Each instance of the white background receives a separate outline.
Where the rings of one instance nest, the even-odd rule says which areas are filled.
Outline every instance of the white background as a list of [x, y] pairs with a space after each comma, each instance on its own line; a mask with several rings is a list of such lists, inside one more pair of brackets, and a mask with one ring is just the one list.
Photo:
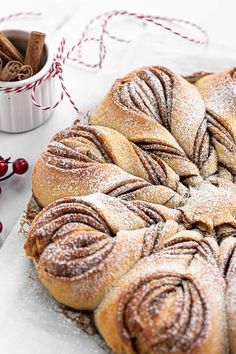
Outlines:
[[[208, 33], [210, 42], [213, 48], [212, 53], [216, 51], [219, 55], [228, 55], [236, 60], [235, 21], [235, 12], [236, 6], [234, 0], [204, 0], [193, 1], [185, 0], [147, 0], [143, 1], [135, 0], [106, 0], [93, 1], [89, 0], [52, 0], [28, 1], [24, 0], [18, 1], [1, 1], [1, 16], [20, 11], [40, 11], [44, 13], [42, 19], [24, 19], [0, 24], [0, 29], [14, 28], [45, 31], [55, 50], [62, 35], [66, 37], [67, 44], [76, 42], [84, 26], [90, 18], [105, 11], [116, 9], [123, 9], [150, 14], [178, 17], [193, 21], [204, 27]], [[15, 176], [6, 181], [1, 183], [2, 191], [0, 198], [0, 219], [4, 225], [4, 231], [0, 238], [0, 246], [10, 232], [25, 206], [31, 194], [31, 174], [33, 164], [36, 158], [56, 131], [71, 124], [76, 117], [76, 113], [66, 99], [56, 111], [52, 119], [41, 127], [31, 132], [12, 135], [0, 132], [0, 155], [6, 157], [11, 156], [13, 160], [18, 157], [25, 157], [30, 162], [30, 169], [26, 176]], [[76, 64], [66, 64], [64, 71], [65, 82], [76, 102], [84, 112], [92, 106], [91, 93], [95, 87], [99, 88], [99, 80], [101, 76], [97, 71], [81, 70]], [[161, 54], [176, 51], [180, 53], [191, 52], [201, 55], [201, 50], [178, 39], [173, 40], [160, 29], [152, 29], [152, 43], [159, 42], [159, 51], [154, 59], [158, 65]], [[109, 41], [108, 46], [108, 56], [105, 65], [106, 70], [113, 70], [115, 77], [121, 62], [125, 60], [128, 51], [129, 58], [133, 58], [131, 64], [139, 63], [137, 55], [132, 54], [132, 46], [122, 45], [112, 45]], [[145, 36], [149, 36], [149, 32], [145, 32], [139, 27], [131, 27], [131, 37], [137, 39], [140, 35], [144, 42], [144, 48], [148, 51], [147, 45], [145, 46]], [[96, 56], [96, 49], [89, 49], [89, 60]], [[121, 22], [117, 31], [126, 32], [127, 28]]]

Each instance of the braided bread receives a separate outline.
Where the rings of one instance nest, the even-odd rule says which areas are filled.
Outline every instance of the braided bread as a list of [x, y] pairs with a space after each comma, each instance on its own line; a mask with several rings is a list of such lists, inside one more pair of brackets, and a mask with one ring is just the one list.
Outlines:
[[224, 283], [216, 262], [218, 247], [214, 239], [204, 238], [198, 231], [186, 231], [176, 232], [175, 228], [167, 223], [159, 235], [159, 246], [156, 254], [143, 259], [108, 292], [98, 309], [95, 318], [96, 324], [100, 332], [115, 353], [187, 353], [227, 353], [226, 323], [224, 308]]
[[52, 201], [65, 196], [74, 195], [87, 195], [96, 192], [101, 192], [128, 200], [137, 199], [160, 204], [164, 204], [171, 207], [179, 205], [184, 202], [182, 195], [186, 195], [186, 188], [179, 182], [179, 178], [172, 169], [159, 159], [154, 160], [147, 154], [130, 142], [123, 136], [119, 133], [111, 129], [102, 127], [80, 126], [74, 126], [56, 134], [48, 145], [47, 150], [43, 153], [35, 164], [32, 181], [33, 192], [36, 200], [41, 206], [45, 206]]
[[217, 172], [215, 150], [210, 147], [204, 103], [196, 88], [185, 80], [163, 67], [154, 66], [139, 69], [116, 81], [108, 94], [92, 116], [90, 120], [91, 124], [108, 126], [119, 131], [129, 139], [148, 152], [153, 156], [158, 156], [173, 168], [179, 176], [184, 177], [198, 176], [200, 170], [203, 176], [207, 176]]
[[[142, 353], [169, 352], [223, 353], [227, 346], [226, 325], [224, 307], [224, 282], [217, 264], [219, 250], [216, 241], [211, 237], [205, 237], [198, 231], [188, 231], [178, 224], [181, 213], [176, 210], [171, 210], [166, 207], [136, 201], [130, 202], [99, 194], [83, 197], [67, 197], [50, 204], [37, 216], [32, 225], [25, 246], [26, 251], [35, 261], [39, 277], [42, 282], [59, 302], [76, 309], [97, 310], [95, 317], [97, 328], [115, 353]], [[214, 292], [214, 297], [210, 296]]]
[[163, 67], [154, 66], [139, 69], [116, 81], [108, 94], [92, 116], [89, 122], [96, 125], [84, 126], [76, 125], [55, 135], [35, 165], [32, 179], [33, 193], [39, 205], [45, 207], [33, 221], [25, 243], [26, 254], [33, 258], [40, 279], [56, 300], [74, 309], [95, 311], [95, 322], [98, 330], [112, 350], [118, 354], [145, 354], [166, 353], [219, 354], [236, 353], [236, 244], [235, 127], [235, 69], [216, 74], [200, 75], [194, 85]]
[[154, 236], [149, 237], [144, 228], [156, 223], [170, 219], [178, 220], [181, 213], [163, 206], [150, 204], [145, 202], [128, 202], [100, 194], [83, 197], [68, 197], [54, 202], [47, 206], [35, 219], [29, 232], [25, 245], [26, 253], [36, 261], [39, 278], [57, 300], [73, 308], [91, 310], [95, 310], [106, 292], [114, 282], [124, 274], [142, 257], [151, 253], [155, 243]]

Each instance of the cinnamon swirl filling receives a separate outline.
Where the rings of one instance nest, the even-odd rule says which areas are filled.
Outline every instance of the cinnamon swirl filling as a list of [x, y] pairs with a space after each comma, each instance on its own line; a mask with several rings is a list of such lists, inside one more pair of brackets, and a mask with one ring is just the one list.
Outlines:
[[[88, 168], [93, 164], [111, 164], [116, 165], [135, 176], [143, 178], [148, 182], [155, 185], [164, 185], [182, 194], [186, 193], [185, 187], [180, 184], [178, 176], [157, 156], [154, 158], [149, 154], [122, 136], [123, 146], [123, 150], [121, 145], [117, 148], [117, 144], [113, 140], [113, 145], [110, 144], [114, 134], [117, 134], [116, 139], [120, 139], [119, 133], [106, 128], [87, 126], [73, 126], [55, 135], [53, 139], [48, 146], [47, 151], [44, 155], [48, 166], [55, 167], [64, 170], [75, 170]], [[121, 158], [121, 151], [124, 155], [123, 162]], [[138, 161], [139, 167], [135, 167]]]
[[121, 197], [125, 199], [127, 199], [129, 198], [129, 194], [131, 194], [136, 191], [141, 190], [149, 185], [150, 184], [144, 181], [136, 180], [134, 179], [133, 181], [131, 180], [127, 182], [126, 181], [115, 185], [114, 187], [107, 191], [107, 194], [113, 197]]
[[[85, 160], [85, 162], [94, 161], [103, 162], [114, 163], [113, 159], [108, 147], [105, 142], [103, 135], [99, 131], [92, 127], [86, 126], [73, 126], [69, 128], [56, 134], [50, 144], [49, 143], [48, 151], [56, 155], [81, 160], [81, 158]], [[93, 145], [102, 157], [100, 158], [93, 153], [94, 152]], [[88, 145], [86, 149], [86, 144]]]
[[201, 169], [203, 166], [207, 161], [210, 155], [211, 149], [209, 133], [207, 129], [207, 121], [208, 120], [204, 119], [198, 130], [195, 141], [194, 148], [194, 161], [199, 168]]
[[[130, 76], [119, 81], [114, 92], [114, 97], [119, 104], [124, 108], [127, 108], [136, 113], [143, 113], [157, 121], [172, 133], [172, 124], [171, 120], [174, 101], [173, 93], [176, 82], [173, 73], [163, 67], [149, 67], [133, 72]], [[203, 115], [202, 121], [197, 130], [193, 147], [193, 155], [188, 157], [201, 169], [206, 161], [208, 160], [210, 152], [209, 132], [207, 130], [207, 120]], [[143, 149], [153, 153], [161, 158], [166, 159], [171, 158], [174, 154], [178, 159], [182, 158], [188, 160], [187, 156], [180, 150], [171, 146], [145, 142], [145, 138], [144, 141], [137, 144]], [[183, 142], [177, 139], [181, 147]]]
[[172, 104], [173, 81], [170, 73], [163, 68], [158, 69], [158, 68], [151, 67], [140, 71], [134, 74], [131, 80], [123, 81], [119, 91], [116, 94], [117, 101], [124, 106], [135, 112], [139, 112], [140, 111], [155, 119], [160, 123], [170, 130], [170, 124]]
[[90, 231], [92, 232], [75, 234], [66, 238], [60, 242], [52, 243], [45, 250], [40, 258], [38, 266], [43, 268], [47, 272], [52, 275], [60, 277], [60, 279], [78, 277], [94, 270], [95, 271], [112, 251], [115, 244], [115, 240], [110, 238], [105, 234]]
[[119, 326], [120, 334], [124, 341], [131, 341], [134, 352], [151, 353], [192, 352], [202, 341], [206, 335], [208, 324], [208, 310], [203, 291], [195, 280], [190, 276], [178, 274], [161, 273], [147, 276], [130, 285], [126, 292], [120, 297], [117, 312], [117, 319]]
[[32, 257], [38, 257], [51, 242], [59, 239], [63, 239], [67, 234], [80, 228], [80, 224], [86, 225], [99, 231], [110, 235], [112, 232], [108, 225], [96, 208], [89, 203], [84, 201], [77, 197], [67, 197], [69, 198], [64, 198], [53, 203], [43, 210], [39, 215], [29, 233], [26, 245], [26, 249]]
[[191, 256], [190, 261], [191, 263], [195, 256], [200, 257], [205, 261], [212, 264], [218, 268], [217, 262], [218, 256], [216, 244], [214, 239], [209, 237], [202, 238], [201, 234], [198, 233], [198, 231], [194, 231], [194, 235], [192, 231], [184, 231], [183, 233], [179, 232], [174, 239], [164, 243], [163, 245], [159, 245], [157, 251], [161, 251], [162, 255], [171, 257], [172, 256], [180, 256], [187, 255]]
[[220, 117], [215, 114], [211, 111], [208, 111], [206, 116], [207, 118], [208, 129], [214, 139], [223, 145], [224, 145], [227, 150], [236, 154], [236, 146], [234, 138], [232, 133], [229, 129], [220, 118]]

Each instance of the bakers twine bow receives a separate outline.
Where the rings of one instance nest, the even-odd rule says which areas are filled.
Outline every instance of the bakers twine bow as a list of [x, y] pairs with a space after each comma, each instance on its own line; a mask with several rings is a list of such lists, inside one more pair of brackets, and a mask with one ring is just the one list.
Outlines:
[[[68, 59], [69, 60], [76, 62], [83, 66], [93, 69], [101, 69], [107, 53], [107, 48], [105, 44], [105, 38], [106, 36], [115, 41], [127, 43], [131, 42], [131, 40], [124, 38], [119, 38], [109, 32], [108, 27], [110, 22], [114, 17], [123, 16], [134, 19], [144, 24], [152, 24], [162, 28], [171, 33], [195, 44], [204, 45], [208, 43], [206, 31], [195, 23], [181, 19], [166, 17], [140, 14], [133, 12], [114, 10], [115, 11], [106, 12], [91, 19], [85, 27], [79, 39], [66, 54], [65, 51], [66, 40], [62, 38], [57, 52], [54, 56], [52, 65], [47, 73], [40, 79], [30, 84], [26, 84], [16, 88], [5, 88], [0, 86], [0, 92], [9, 93], [19, 93], [25, 91], [31, 90], [31, 94], [32, 100], [35, 106], [40, 108], [43, 110], [55, 109], [63, 99], [65, 93], [77, 113], [79, 113], [79, 109], [72, 98], [64, 83], [63, 72], [64, 65]], [[55, 102], [52, 106], [43, 106], [38, 103], [35, 97], [37, 88], [47, 80], [54, 77], [58, 77], [61, 87], [61, 92], [59, 100]], [[87, 42], [94, 42], [98, 43], [98, 62], [93, 64], [87, 62], [83, 60], [82, 53], [83, 45]], [[199, 38], [195, 38], [178, 31], [170, 26], [174, 24], [179, 24], [191, 27], [198, 31], [202, 37]], [[38, 16], [43, 14], [39, 12], [20, 12], [0, 18], [0, 23], [8, 21], [15, 18]], [[90, 29], [97, 24], [100, 35], [97, 38], [89, 36]], [[77, 50], [76, 56], [71, 55]]]

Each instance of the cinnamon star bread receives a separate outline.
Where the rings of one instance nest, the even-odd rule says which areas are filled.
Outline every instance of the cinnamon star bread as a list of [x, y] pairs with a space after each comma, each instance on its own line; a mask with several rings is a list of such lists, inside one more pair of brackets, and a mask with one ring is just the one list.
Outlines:
[[201, 75], [194, 85], [166, 68], [158, 66], [152, 66], [139, 69], [116, 81], [109, 92], [90, 119], [91, 125], [75, 125], [56, 134], [35, 164], [32, 179], [33, 194], [38, 204], [43, 208], [32, 222], [25, 243], [26, 254], [33, 259], [40, 280], [57, 301], [73, 309], [93, 311], [96, 328], [115, 354], [221, 354], [236, 353], [236, 192], [235, 177], [236, 101], [235, 68], [221, 73]]

